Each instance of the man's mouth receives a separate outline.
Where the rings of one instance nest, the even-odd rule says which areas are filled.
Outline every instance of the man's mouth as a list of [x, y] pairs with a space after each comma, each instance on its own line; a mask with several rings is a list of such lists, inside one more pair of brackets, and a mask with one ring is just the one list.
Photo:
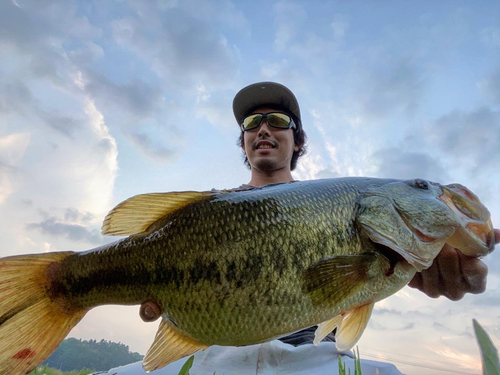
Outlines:
[[258, 150], [259, 149], [270, 149], [275, 148], [277, 147], [276, 142], [265, 140], [260, 140], [254, 144], [254, 149]]

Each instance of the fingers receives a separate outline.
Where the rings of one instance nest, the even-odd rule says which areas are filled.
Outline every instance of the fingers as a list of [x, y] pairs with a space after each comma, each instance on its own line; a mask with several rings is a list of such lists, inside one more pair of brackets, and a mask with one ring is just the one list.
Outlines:
[[468, 288], [467, 292], [475, 294], [483, 293], [486, 289], [486, 280], [488, 272], [488, 267], [483, 262], [478, 259], [470, 257], [464, 255], [458, 251], [458, 255], [460, 259], [461, 269], [463, 280], [468, 284]]
[[463, 298], [466, 293], [478, 294], [484, 292], [486, 288], [486, 277], [488, 272], [488, 268], [483, 262], [476, 258], [466, 256], [456, 249], [446, 244], [428, 269], [416, 274], [408, 285], [421, 291], [432, 298], [437, 298], [442, 295], [453, 301], [457, 301]]
[[146, 301], [141, 304], [139, 314], [141, 318], [144, 322], [152, 322], [158, 319], [161, 315], [161, 310], [158, 304], [152, 301]]
[[445, 245], [439, 255], [435, 263], [437, 266], [440, 277], [439, 284], [439, 294], [445, 296], [453, 301], [457, 301], [463, 298], [463, 297], [469, 290], [469, 283], [462, 275], [460, 258], [458, 252], [452, 247], [448, 245]]
[[500, 229], [494, 229], [495, 239], [495, 244], [496, 244], [500, 243]]
[[421, 272], [417, 272], [413, 278], [408, 285], [409, 286], [416, 289], [422, 290], [423, 283], [422, 276]]
[[433, 298], [438, 298], [442, 293], [440, 288], [441, 280], [439, 269], [437, 262], [434, 262], [429, 268], [421, 272], [422, 276], [422, 291], [430, 297]]

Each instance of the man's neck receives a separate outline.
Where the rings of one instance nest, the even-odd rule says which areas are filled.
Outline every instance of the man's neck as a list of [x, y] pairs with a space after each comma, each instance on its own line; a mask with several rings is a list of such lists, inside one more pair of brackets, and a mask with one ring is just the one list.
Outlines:
[[269, 184], [276, 183], [290, 182], [294, 180], [289, 169], [283, 169], [275, 171], [270, 172], [266, 172], [262, 171], [252, 168], [252, 172], [251, 179], [248, 185], [253, 186], [261, 186]]

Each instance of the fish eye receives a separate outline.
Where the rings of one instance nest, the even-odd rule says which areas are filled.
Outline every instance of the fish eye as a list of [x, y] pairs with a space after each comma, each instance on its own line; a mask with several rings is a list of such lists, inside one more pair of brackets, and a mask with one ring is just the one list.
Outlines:
[[429, 182], [425, 180], [421, 179], [416, 179], [412, 181], [412, 185], [417, 188], [427, 190], [430, 188]]

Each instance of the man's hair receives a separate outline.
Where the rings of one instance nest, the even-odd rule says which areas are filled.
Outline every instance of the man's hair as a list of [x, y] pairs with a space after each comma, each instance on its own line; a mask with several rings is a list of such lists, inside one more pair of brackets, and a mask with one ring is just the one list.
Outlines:
[[[307, 152], [306, 142], [307, 138], [306, 134], [303, 130], [302, 124], [298, 118], [292, 114], [287, 111], [286, 108], [281, 108], [278, 106], [273, 105], [269, 108], [283, 112], [291, 116], [294, 122], [297, 126], [297, 128], [293, 129], [294, 141], [295, 145], [299, 147], [298, 151], [294, 151], [291, 160], [290, 169], [293, 171], [296, 167], [298, 159], [302, 156]], [[242, 149], [244, 146], [244, 133], [245, 132], [241, 131], [237, 143]], [[251, 168], [250, 164], [246, 155], [243, 150], [244, 163], [250, 170]], [[253, 112], [253, 111], [259, 107], [250, 110], [247, 115]]]

